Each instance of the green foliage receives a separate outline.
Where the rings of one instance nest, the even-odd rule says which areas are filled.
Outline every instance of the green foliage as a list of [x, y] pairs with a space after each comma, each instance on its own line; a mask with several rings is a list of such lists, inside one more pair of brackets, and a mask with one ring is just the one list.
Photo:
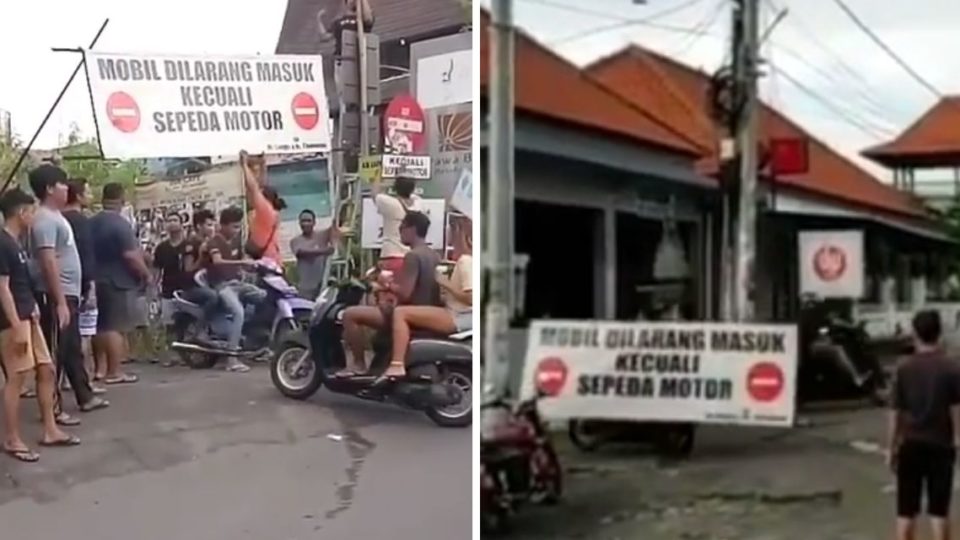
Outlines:
[[[5, 182], [21, 153], [23, 146], [19, 140], [14, 136], [10, 141], [0, 137], [0, 185]], [[28, 155], [18, 170], [14, 179], [12, 185], [18, 184], [22, 186], [26, 185], [27, 172], [36, 165], [33, 159]]]
[[99, 147], [96, 138], [83, 138], [76, 124], [74, 125], [60, 154], [62, 160], [61, 165], [71, 178], [86, 178], [95, 193], [99, 193], [101, 187], [105, 184], [111, 182], [119, 182], [131, 191], [138, 178], [144, 174], [145, 169], [143, 163], [138, 160], [117, 161], [113, 160], [105, 160], [97, 158], [89, 159], [90, 157], [99, 155]]

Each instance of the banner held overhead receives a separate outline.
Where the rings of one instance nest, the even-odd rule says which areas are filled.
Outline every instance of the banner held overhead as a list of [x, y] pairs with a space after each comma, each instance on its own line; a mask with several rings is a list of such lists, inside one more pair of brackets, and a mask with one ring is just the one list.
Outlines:
[[292, 55], [268, 56], [203, 56], [118, 54], [91, 52], [85, 53], [95, 114], [100, 128], [99, 136], [105, 157], [121, 159], [165, 157], [191, 157], [199, 155], [233, 155], [242, 149], [255, 153], [322, 153], [330, 151], [329, 117], [320, 56]]

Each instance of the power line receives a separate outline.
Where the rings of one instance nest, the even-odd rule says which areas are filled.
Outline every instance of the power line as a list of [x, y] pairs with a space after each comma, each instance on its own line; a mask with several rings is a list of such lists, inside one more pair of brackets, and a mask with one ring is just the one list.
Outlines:
[[549, 0], [519, 0], [523, 2], [541, 5], [555, 8], [565, 10], [572, 13], [576, 13], [625, 23], [628, 21], [633, 21], [633, 25], [649, 27], [667, 32], [674, 32], [689, 35], [691, 34], [715, 37], [722, 37], [708, 32], [698, 32], [690, 28], [679, 26], [660, 23], [651, 21], [643, 22], [638, 19], [631, 19], [603, 12], [582, 8], [578, 6]]
[[[718, 0], [715, 5], [714, 9], [696, 25], [691, 29], [697, 32], [707, 31], [712, 28], [720, 16], [725, 12], [724, 8], [728, 5], [728, 0]], [[695, 46], [703, 36], [702, 34], [691, 34], [684, 39], [674, 56], [683, 56]]]
[[704, 1], [705, 0], [687, 0], [687, 1], [675, 6], [660, 11], [643, 18], [633, 19], [623, 19], [617, 18], [617, 22], [603, 25], [578, 32], [569, 36], [558, 39], [552, 45], [557, 46], [582, 39], [590, 36], [626, 27], [648, 25], [658, 20], [691, 7]]
[[896, 133], [882, 133], [879, 131], [887, 131], [877, 126], [871, 126], [849, 115], [847, 112], [835, 105], [828, 99], [818, 93], [778, 66], [771, 65], [771, 70], [775, 71], [781, 76], [809, 97], [836, 114], [852, 126], [878, 140], [887, 140]]
[[834, 0], [834, 2], [854, 23], [863, 32], [915, 80], [933, 94], [939, 99], [943, 99], [943, 95], [940, 91], [917, 72], [888, 45], [863, 21], [856, 14], [843, 0]]

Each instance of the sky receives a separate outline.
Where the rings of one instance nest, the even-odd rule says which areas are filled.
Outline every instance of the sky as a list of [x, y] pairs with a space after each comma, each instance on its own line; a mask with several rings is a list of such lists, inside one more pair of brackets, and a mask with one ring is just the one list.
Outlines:
[[[15, 9], [5, 7], [0, 33], [0, 108], [11, 113], [14, 132], [25, 142], [32, 136], [79, 61], [78, 54], [51, 52], [51, 47], [75, 48], [88, 46], [105, 18], [111, 19], [94, 50], [105, 52], [215, 54], [273, 54], [286, 8], [286, 0], [260, 0], [244, 3], [233, 0], [167, 0], [148, 2], [140, 0], [33, 0], [29, 2], [18, 2]], [[76, 123], [85, 135], [94, 135], [94, 123], [82, 70], [41, 133], [34, 147], [38, 149], [54, 148], [70, 131], [71, 124]]]
[[[832, 0], [761, 0], [763, 29], [781, 9], [787, 9], [787, 16], [774, 28], [762, 51], [769, 64], [761, 84], [761, 97], [820, 138], [884, 180], [890, 177], [884, 170], [861, 158], [858, 151], [893, 138], [937, 101], [937, 96], [912, 78], [864, 34]], [[718, 67], [729, 49], [730, 0], [595, 0], [514, 0], [514, 17], [518, 26], [580, 66], [634, 42], [712, 73]], [[846, 0], [846, 4], [886, 43], [941, 94], [960, 93], [960, 64], [956, 28], [960, 28], [960, 3], [937, 0], [914, 0], [910, 2], [881, 2], [877, 0]], [[675, 11], [652, 22], [676, 29], [666, 30], [623, 22], [654, 16], [663, 11]], [[799, 80], [809, 93], [793, 85], [788, 78]], [[692, 36], [689, 29], [701, 29], [706, 35]]]

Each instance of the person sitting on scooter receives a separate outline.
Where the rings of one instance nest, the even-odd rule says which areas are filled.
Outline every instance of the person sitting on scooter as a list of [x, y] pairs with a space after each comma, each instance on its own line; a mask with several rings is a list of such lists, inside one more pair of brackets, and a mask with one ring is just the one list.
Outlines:
[[[436, 269], [440, 259], [439, 255], [427, 244], [426, 237], [430, 224], [429, 218], [421, 212], [409, 211], [400, 223], [400, 235], [404, 244], [411, 248], [404, 257], [403, 270], [387, 287], [390, 292], [397, 296], [398, 305], [427, 306], [442, 306], [436, 275]], [[337, 377], [347, 377], [366, 372], [364, 357], [364, 338], [360, 327], [381, 329], [392, 314], [389, 309], [382, 310], [373, 306], [354, 306], [345, 310], [343, 319], [344, 339], [350, 350], [353, 360], [346, 369], [338, 373]], [[403, 375], [403, 365], [398, 369], [390, 368], [382, 376], [383, 380]]]
[[[264, 300], [266, 292], [252, 284], [241, 281], [241, 269], [252, 265], [251, 261], [243, 259], [243, 248], [241, 240], [241, 223], [243, 219], [243, 211], [237, 207], [228, 207], [221, 212], [219, 233], [207, 242], [206, 263], [208, 282], [215, 290], [224, 309], [231, 315], [229, 333], [227, 339], [227, 348], [232, 351], [239, 351], [244, 321], [244, 303], [256, 304]], [[227, 370], [241, 373], [249, 371], [249, 367], [242, 362], [235, 356], [228, 356]]]
[[449, 237], [452, 241], [456, 263], [450, 277], [438, 276], [437, 281], [443, 291], [444, 307], [426, 306], [400, 306], [395, 309], [392, 322], [392, 357], [388, 374], [401, 378], [405, 372], [405, 358], [410, 339], [411, 327], [448, 335], [472, 329], [472, 234], [471, 221], [464, 216], [450, 216]]

